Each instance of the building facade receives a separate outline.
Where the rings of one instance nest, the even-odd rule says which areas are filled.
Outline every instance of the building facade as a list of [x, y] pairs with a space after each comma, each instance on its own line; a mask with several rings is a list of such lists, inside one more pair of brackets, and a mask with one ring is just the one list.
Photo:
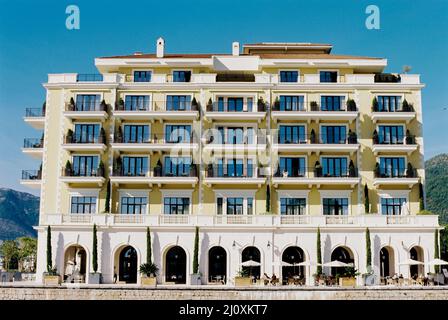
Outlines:
[[[25, 121], [43, 131], [41, 139], [25, 139], [23, 151], [43, 161], [40, 170], [22, 172], [22, 183], [41, 189], [41, 196], [38, 244], [37, 281], [42, 281], [42, 273], [46, 271], [47, 225], [51, 226], [53, 264], [64, 278], [70, 280], [75, 269], [82, 282], [89, 282], [92, 270], [93, 224], [98, 228], [98, 268], [104, 283], [140, 283], [138, 266], [146, 261], [148, 226], [152, 244], [152, 260], [160, 269], [157, 280], [161, 284], [191, 284], [195, 230], [199, 226], [199, 268], [202, 284], [221, 283], [232, 286], [236, 275], [242, 270], [257, 276], [267, 273], [285, 280], [294, 275], [304, 276], [304, 282], [312, 286], [320, 249], [324, 274], [335, 274], [341, 271], [324, 265], [332, 261], [352, 263], [359, 272], [367, 273], [367, 227], [370, 233], [373, 271], [378, 279], [397, 273], [406, 276], [427, 273], [434, 267], [402, 264], [409, 258], [423, 262], [433, 259], [438, 216], [418, 214], [424, 206], [424, 171], [421, 88], [419, 76], [408, 74], [384, 74], [387, 59], [331, 54], [332, 45], [304, 43], [264, 43], [241, 45], [233, 42], [230, 54], [166, 54], [164, 41], [161, 37], [156, 44], [156, 53], [96, 58], [94, 62], [100, 74], [50, 74], [46, 84], [46, 102], [42, 109], [27, 109]], [[318, 250], [318, 228], [321, 246]]]

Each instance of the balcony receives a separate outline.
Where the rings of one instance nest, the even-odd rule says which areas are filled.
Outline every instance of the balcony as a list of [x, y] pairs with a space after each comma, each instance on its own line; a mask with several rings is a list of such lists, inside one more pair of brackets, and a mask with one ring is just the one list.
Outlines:
[[167, 101], [153, 101], [147, 104], [135, 105], [126, 105], [122, 99], [115, 106], [113, 113], [114, 116], [122, 120], [149, 120], [153, 122], [157, 120], [162, 122], [164, 120], [175, 120], [192, 121], [198, 119], [199, 115], [199, 105], [194, 98], [193, 101], [186, 103], [180, 103], [179, 105], [167, 106]]
[[374, 100], [372, 104], [372, 115], [371, 117], [374, 123], [377, 123], [379, 121], [405, 121], [407, 124], [416, 117], [416, 113], [413, 105], [408, 103], [404, 101], [398, 105], [391, 107], [384, 107], [378, 104], [378, 102]]
[[341, 104], [329, 106], [323, 106], [314, 101], [307, 104], [299, 102], [295, 105], [281, 105], [280, 101], [276, 100], [273, 105], [271, 115], [274, 122], [285, 120], [304, 120], [309, 121], [314, 120], [318, 122], [320, 120], [340, 120], [352, 122], [357, 118], [359, 113], [355, 104], [352, 103], [347, 105]]
[[413, 152], [417, 150], [418, 146], [416, 142], [416, 137], [408, 133], [405, 135], [400, 135], [388, 137], [379, 137], [375, 130], [372, 140], [373, 143], [372, 150], [375, 156], [380, 153], [387, 154], [406, 153], [409, 155]]
[[68, 168], [62, 170], [60, 179], [61, 181], [70, 185], [72, 184], [87, 185], [96, 184], [94, 185], [102, 186], [105, 180], [104, 176], [105, 173], [103, 168], [93, 169], [89, 171], [82, 172], [73, 170]]
[[193, 132], [189, 135], [185, 131], [185, 134], [176, 135], [167, 139], [166, 134], [162, 133], [156, 133], [144, 135], [141, 135], [132, 139], [129, 137], [123, 137], [122, 132], [117, 132], [114, 136], [114, 141], [111, 145], [112, 149], [121, 152], [140, 152], [144, 153], [148, 152], [151, 154], [155, 152], [169, 152], [173, 150], [192, 152], [198, 150], [197, 136]]
[[230, 171], [229, 167], [224, 165], [215, 165], [209, 164], [205, 171], [205, 178], [204, 182], [209, 186], [216, 185], [256, 185], [259, 187], [266, 182], [266, 177], [265, 168], [251, 168], [246, 166], [238, 167], [234, 170]]
[[25, 116], [23, 120], [34, 128], [40, 130], [44, 129], [45, 123], [45, 108], [26, 108]]
[[339, 137], [330, 137], [324, 134], [316, 135], [312, 130], [311, 134], [293, 135], [295, 136], [286, 135], [280, 136], [278, 133], [273, 135], [272, 140], [276, 142], [272, 145], [272, 150], [279, 152], [285, 152], [292, 153], [296, 152], [305, 153], [309, 155], [313, 152], [319, 154], [322, 152], [338, 153], [342, 152], [345, 153], [349, 152], [351, 155], [358, 151], [360, 146], [358, 142], [356, 133], [350, 131], [347, 136]]
[[205, 119], [213, 121], [229, 120], [244, 121], [256, 121], [259, 123], [265, 118], [266, 114], [266, 105], [261, 99], [256, 103], [249, 103], [245, 99], [243, 104], [237, 104], [225, 102], [217, 102], [219, 101], [212, 102], [210, 99], [206, 106]]
[[40, 170], [22, 170], [22, 177], [20, 181], [20, 184], [33, 188], [39, 188], [41, 187], [42, 179], [42, 171]]
[[204, 152], [213, 152], [220, 155], [237, 153], [238, 154], [250, 153], [251, 154], [256, 153], [259, 151], [264, 151], [267, 146], [267, 141], [266, 136], [262, 134], [258, 134], [250, 139], [246, 134], [242, 139], [236, 139], [236, 138], [232, 141], [226, 140], [219, 136], [210, 136], [207, 138], [205, 140]]
[[69, 132], [64, 138], [64, 142], [62, 146], [63, 149], [72, 152], [82, 151], [97, 152], [104, 152], [106, 149], [106, 143], [105, 145], [106, 140], [105, 136], [99, 135], [95, 137], [81, 137], [75, 134], [75, 136]]
[[38, 159], [42, 159], [43, 153], [43, 149], [44, 139], [43, 137], [39, 139], [37, 138], [25, 138], [24, 141], [22, 152], [31, 156], [34, 158]]
[[77, 74], [76, 77], [76, 81], [79, 82], [103, 82], [103, 75], [101, 74]]
[[419, 182], [419, 178], [418, 175], [417, 170], [408, 164], [408, 168], [404, 169], [387, 169], [381, 168], [377, 165], [374, 172], [374, 186], [387, 185], [395, 186], [400, 185], [408, 185], [410, 189], [411, 187]]
[[115, 163], [113, 173], [110, 179], [112, 183], [116, 185], [125, 184], [145, 184], [151, 187], [154, 185], [160, 186], [165, 185], [191, 185], [193, 188], [198, 182], [198, 172], [197, 165], [191, 165], [188, 172], [177, 174], [165, 171], [161, 165], [154, 167], [151, 171], [144, 168], [141, 170], [127, 171], [120, 166], [122, 165]]
[[348, 168], [335, 168], [330, 172], [321, 167], [303, 168], [293, 168], [291, 173], [285, 170], [281, 171], [279, 166], [273, 176], [272, 181], [275, 187], [282, 185], [307, 185], [310, 189], [314, 184], [318, 188], [322, 185], [348, 185], [353, 188], [356, 184], [360, 183], [360, 179], [357, 168], [353, 166], [349, 166]]
[[73, 98], [70, 102], [66, 103], [65, 107], [64, 116], [69, 119], [88, 120], [97, 120], [104, 121], [108, 116], [108, 112], [109, 108], [107, 104], [103, 103], [96, 102], [92, 103], [78, 104], [74, 103]]

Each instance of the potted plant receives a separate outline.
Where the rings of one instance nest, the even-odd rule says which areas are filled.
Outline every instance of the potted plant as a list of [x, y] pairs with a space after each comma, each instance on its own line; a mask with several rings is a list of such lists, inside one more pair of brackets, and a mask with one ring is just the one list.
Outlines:
[[409, 104], [405, 98], [402, 103], [402, 111], [405, 112], [409, 112], [410, 110]]
[[348, 99], [346, 103], [347, 109], [347, 111], [356, 111], [356, 102], [352, 99]]
[[413, 178], [414, 176], [414, 170], [412, 165], [409, 161], [407, 166], [406, 173], [406, 177], [409, 178]]
[[237, 276], [235, 276], [234, 281], [235, 286], [238, 287], [249, 286], [252, 284], [252, 280], [247, 269], [242, 269], [237, 272]]
[[314, 172], [316, 177], [322, 177], [322, 167], [319, 161], [316, 161], [315, 166]]
[[71, 97], [69, 102], [67, 106], [67, 108], [68, 110], [66, 111], [74, 111], [76, 107], [75, 102], [73, 98], [74, 97]]
[[42, 106], [42, 116], [45, 116], [46, 112], [46, 102], [45, 100]]
[[348, 143], [351, 144], [356, 144], [357, 142], [357, 136], [356, 132], [352, 132], [349, 128], [348, 137]]
[[355, 287], [356, 285], [356, 275], [357, 277], [360, 273], [353, 267], [346, 267], [344, 271], [340, 276], [338, 281], [340, 286], [345, 287]]
[[141, 284], [143, 285], [147, 285], [156, 286], [157, 282], [157, 278], [156, 277], [159, 270], [158, 266], [155, 264], [151, 262], [152, 263], [145, 263], [140, 265], [139, 270], [139, 271], [142, 275], [141, 280]]
[[162, 164], [160, 160], [160, 158], [157, 162], [155, 167], [154, 168], [154, 175], [155, 177], [159, 177], [162, 176]]
[[107, 137], [105, 131], [103, 127], [101, 127], [100, 132], [100, 139], [99, 143], [101, 143], [106, 144], [107, 142]]
[[379, 144], [379, 139], [377, 130], [375, 129], [373, 133], [372, 140], [373, 138], [373, 144]]
[[197, 177], [198, 173], [197, 175], [197, 168], [196, 164], [191, 163], [190, 166], [189, 170], [190, 176], [191, 177]]
[[197, 109], [198, 111], [198, 103], [195, 97], [193, 97], [193, 99], [191, 103], [191, 106], [192, 110], [196, 111]]
[[376, 163], [375, 165], [374, 172], [374, 176], [377, 178], [381, 177], [380, 176], [380, 168], [379, 163]]
[[376, 97], [374, 97], [372, 101], [372, 111], [374, 112], [378, 112], [379, 110], [379, 106], [378, 101]]
[[365, 184], [364, 189], [364, 201], [365, 213], [369, 213], [370, 211], [370, 207], [369, 192], [367, 184]]
[[92, 284], [100, 284], [101, 278], [101, 273], [97, 272], [98, 270], [98, 257], [97, 246], [98, 248], [97, 241], [97, 228], [95, 223], [93, 226], [92, 234], [93, 233], [92, 254], [92, 267], [93, 271], [89, 276], [89, 283]]
[[118, 156], [114, 162], [114, 166], [113, 171], [114, 169], [114, 175], [120, 176], [121, 174], [122, 176], [122, 160], [120, 156]]
[[124, 110], [125, 108], [125, 104], [123, 99], [121, 98], [120, 98], [117, 105], [117, 109], [120, 110]]
[[356, 177], [356, 169], [354, 165], [353, 160], [350, 160], [349, 166], [348, 170], [349, 168], [349, 177]]
[[105, 111], [107, 112], [108, 110], [107, 105], [104, 99], [103, 99], [100, 104], [100, 111]]
[[51, 234], [51, 228], [49, 225], [47, 228], [47, 248], [46, 252], [47, 262], [47, 272], [44, 272], [43, 276], [44, 284], [47, 285], [58, 285], [62, 282], [56, 268], [52, 263], [52, 255]]
[[103, 161], [101, 160], [98, 167], [97, 174], [96, 176], [99, 177], [104, 177], [105, 175], [105, 166]]
[[210, 112], [213, 111], [213, 103], [211, 98], [210, 97], [207, 103], [206, 110]]
[[73, 130], [69, 129], [68, 129], [66, 137], [66, 143], [73, 143], [74, 141], [73, 136], [74, 138], [73, 134], [74, 136]]
[[274, 103], [274, 111], [279, 111], [280, 109], [280, 102], [278, 97], [276, 97]]
[[262, 97], [260, 97], [257, 102], [258, 111], [260, 112], [264, 112], [265, 110], [265, 105], [264, 101]]
[[316, 136], [315, 131], [313, 128], [310, 133], [310, 142], [311, 144], [315, 144], [316, 142]]
[[72, 175], [72, 166], [70, 161], [68, 159], [65, 165], [64, 176], [68, 177]]
[[120, 126], [118, 126], [118, 129], [115, 135], [115, 142], [118, 143], [123, 143], [123, 136], [122, 127]]
[[318, 109], [318, 105], [316, 101], [311, 101], [310, 104], [311, 111], [319, 111]]
[[201, 285], [201, 274], [199, 271], [199, 227], [196, 227], [195, 230], [194, 246], [193, 259], [193, 271], [191, 275], [190, 276], [190, 284], [193, 285]]
[[407, 130], [406, 133], [406, 138], [405, 140], [407, 145], [411, 145], [416, 143], [415, 142], [413, 138], [413, 135], [412, 137], [409, 130]]
[[213, 164], [211, 163], [210, 162], [207, 166], [207, 177], [213, 177], [214, 175]]

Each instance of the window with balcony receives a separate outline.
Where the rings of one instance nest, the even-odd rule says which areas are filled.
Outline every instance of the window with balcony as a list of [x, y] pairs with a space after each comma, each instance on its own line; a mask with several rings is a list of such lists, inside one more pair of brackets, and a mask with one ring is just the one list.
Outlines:
[[250, 127], [218, 127], [220, 143], [229, 144], [254, 144], [254, 128]]
[[253, 197], [248, 197], [244, 196], [242, 197], [226, 196], [216, 198], [217, 208], [217, 214], [220, 215], [226, 214], [227, 215], [252, 215], [254, 210], [253, 203]]
[[348, 215], [348, 198], [323, 198], [323, 214], [326, 215]]
[[125, 98], [125, 103], [124, 108], [125, 106], [125, 111], [149, 111], [150, 96], [146, 95], [127, 95]]
[[120, 208], [121, 210], [121, 214], [146, 214], [147, 206], [147, 197], [131, 197], [125, 196], [127, 197], [121, 197], [121, 204]]
[[75, 111], [94, 111], [99, 110], [101, 96], [97, 94], [79, 94], [81, 95], [76, 95], [76, 100]]
[[336, 71], [320, 71], [320, 82], [323, 83], [336, 83], [337, 81], [338, 72]]
[[135, 82], [151, 82], [152, 71], [134, 71], [133, 75], [134, 81]]
[[191, 71], [187, 71], [183, 70], [181, 71], [173, 71], [173, 82], [190, 82], [191, 78]]
[[218, 111], [221, 112], [227, 111], [228, 112], [236, 112], [249, 111], [249, 112], [253, 110], [253, 98], [250, 97], [246, 98], [246, 105], [243, 97], [229, 97], [227, 98], [223, 97], [219, 97], [218, 100]]
[[97, 197], [89, 196], [72, 196], [71, 199], [71, 214], [94, 214], [96, 213], [96, 209]]
[[406, 202], [406, 199], [401, 197], [397, 198], [383, 198], [382, 196], [381, 201], [381, 211], [383, 215], [400, 215], [403, 204]]
[[217, 161], [216, 172], [214, 172], [213, 176], [222, 177], [253, 177], [254, 173], [253, 160], [251, 159], [246, 159], [246, 165], [244, 165], [244, 159], [218, 159]]
[[279, 168], [279, 170], [278, 175], [282, 177], [303, 177], [306, 175], [305, 158], [303, 157], [280, 157]]
[[348, 168], [347, 164], [348, 160], [346, 157], [322, 157], [322, 166], [323, 176], [326, 177], [344, 177], [348, 176]]
[[281, 95], [280, 98], [279, 111], [304, 111], [304, 96], [289, 96]]
[[379, 144], [403, 144], [404, 138], [404, 130], [403, 126], [391, 126], [381, 125], [377, 128], [379, 129], [378, 136], [378, 140]]
[[231, 197], [226, 199], [227, 201], [227, 215], [242, 215], [243, 213], [243, 197], [237, 197], [231, 198]]
[[146, 157], [130, 156], [124, 156], [122, 157], [123, 169], [123, 175], [126, 176], [144, 176], [147, 174], [148, 170], [148, 158]]
[[280, 71], [280, 82], [298, 82], [298, 71]]
[[70, 143], [99, 143], [100, 125], [96, 124], [75, 124], [75, 130], [73, 138], [73, 141], [67, 141]]
[[150, 130], [148, 125], [124, 125], [124, 130], [123, 143], [144, 143], [149, 141], [149, 132]]
[[99, 157], [97, 156], [74, 156], [73, 159], [73, 176], [96, 176], [97, 174], [98, 169]]
[[166, 110], [169, 111], [182, 111], [191, 110], [191, 96], [187, 95], [167, 95], [166, 99]]
[[166, 143], [190, 143], [191, 141], [191, 125], [166, 125], [165, 128], [165, 139]]
[[321, 126], [321, 140], [323, 144], [342, 144], [346, 143], [347, 134], [346, 131], [346, 126]]
[[405, 177], [406, 175], [406, 161], [405, 157], [380, 157], [380, 163], [379, 167], [380, 173], [380, 177], [392, 178], [393, 177]]
[[186, 197], [164, 197], [164, 214], [169, 215], [188, 215], [189, 213], [190, 202], [190, 198]]
[[345, 97], [343, 96], [321, 96], [321, 110], [324, 111], [344, 111], [345, 109]]
[[164, 164], [164, 175], [167, 176], [189, 176], [190, 170], [190, 166], [192, 162], [192, 161], [191, 157], [165, 157]]
[[381, 112], [392, 112], [401, 111], [401, 96], [377, 96], [378, 107], [378, 111]]
[[280, 213], [283, 215], [304, 215], [306, 212], [306, 199], [304, 198], [280, 198]]
[[279, 131], [278, 142], [281, 144], [301, 144], [306, 143], [306, 139], [305, 126], [303, 125], [298, 125], [290, 126], [282, 125], [279, 127]]

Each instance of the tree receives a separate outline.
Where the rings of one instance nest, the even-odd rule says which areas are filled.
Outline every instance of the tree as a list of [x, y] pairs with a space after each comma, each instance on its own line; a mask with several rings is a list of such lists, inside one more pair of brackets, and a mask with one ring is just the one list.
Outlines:
[[365, 213], [369, 213], [370, 212], [370, 208], [369, 195], [367, 184], [364, 186], [364, 190], [365, 204], [364, 202], [365, 209]]
[[148, 226], [146, 232], [147, 244], [147, 248], [146, 263], [148, 264], [152, 264], [152, 248], [151, 239], [150, 230]]
[[98, 262], [97, 241], [97, 228], [95, 223], [93, 226], [93, 232], [92, 257], [92, 266], [94, 273], [96, 273], [98, 269]]
[[105, 212], [108, 213], [110, 212], [110, 205], [111, 189], [110, 183], [108, 180], [106, 190], [105, 208]]
[[199, 265], [198, 257], [199, 253], [199, 227], [196, 227], [195, 233], [194, 246], [193, 266], [193, 274], [197, 274], [198, 273]]
[[419, 207], [420, 211], [421, 211], [425, 210], [424, 201], [424, 196], [423, 185], [420, 181], [419, 186]]
[[322, 261], [321, 244], [321, 238], [320, 229], [318, 226], [317, 233], [317, 264], [318, 262], [317, 269], [317, 274], [320, 275], [322, 274]]
[[47, 272], [52, 272], [53, 268], [52, 259], [52, 255], [51, 236], [51, 229], [50, 225], [48, 225], [47, 232], [47, 249], [46, 253], [47, 261]]
[[34, 262], [31, 268], [31, 271], [34, 271], [35, 269], [37, 250], [37, 239], [30, 237], [21, 237], [16, 240], [18, 240], [19, 250], [19, 264], [21, 271], [22, 269], [23, 271], [25, 262], [30, 261]]
[[14, 267], [14, 261], [17, 261], [19, 257], [19, 248], [16, 240], [5, 240], [0, 246], [0, 251], [2, 254], [4, 258], [4, 265], [6, 270], [8, 271]]
[[[437, 228], [435, 231], [435, 237], [434, 242], [435, 240], [434, 249], [434, 259], [438, 259], [440, 258], [439, 245], [439, 231]], [[439, 269], [440, 269], [438, 265], [436, 265], [435, 268], [435, 272], [438, 273], [439, 273]]]
[[370, 232], [368, 227], [366, 230], [366, 260], [367, 272], [369, 273], [371, 272], [372, 258], [371, 245]]
[[270, 208], [270, 199], [271, 201], [270, 192], [270, 187], [268, 184], [266, 192], [266, 212], [270, 212], [271, 211]]
[[446, 260], [448, 260], [448, 224], [440, 233], [440, 243], [441, 259]]

